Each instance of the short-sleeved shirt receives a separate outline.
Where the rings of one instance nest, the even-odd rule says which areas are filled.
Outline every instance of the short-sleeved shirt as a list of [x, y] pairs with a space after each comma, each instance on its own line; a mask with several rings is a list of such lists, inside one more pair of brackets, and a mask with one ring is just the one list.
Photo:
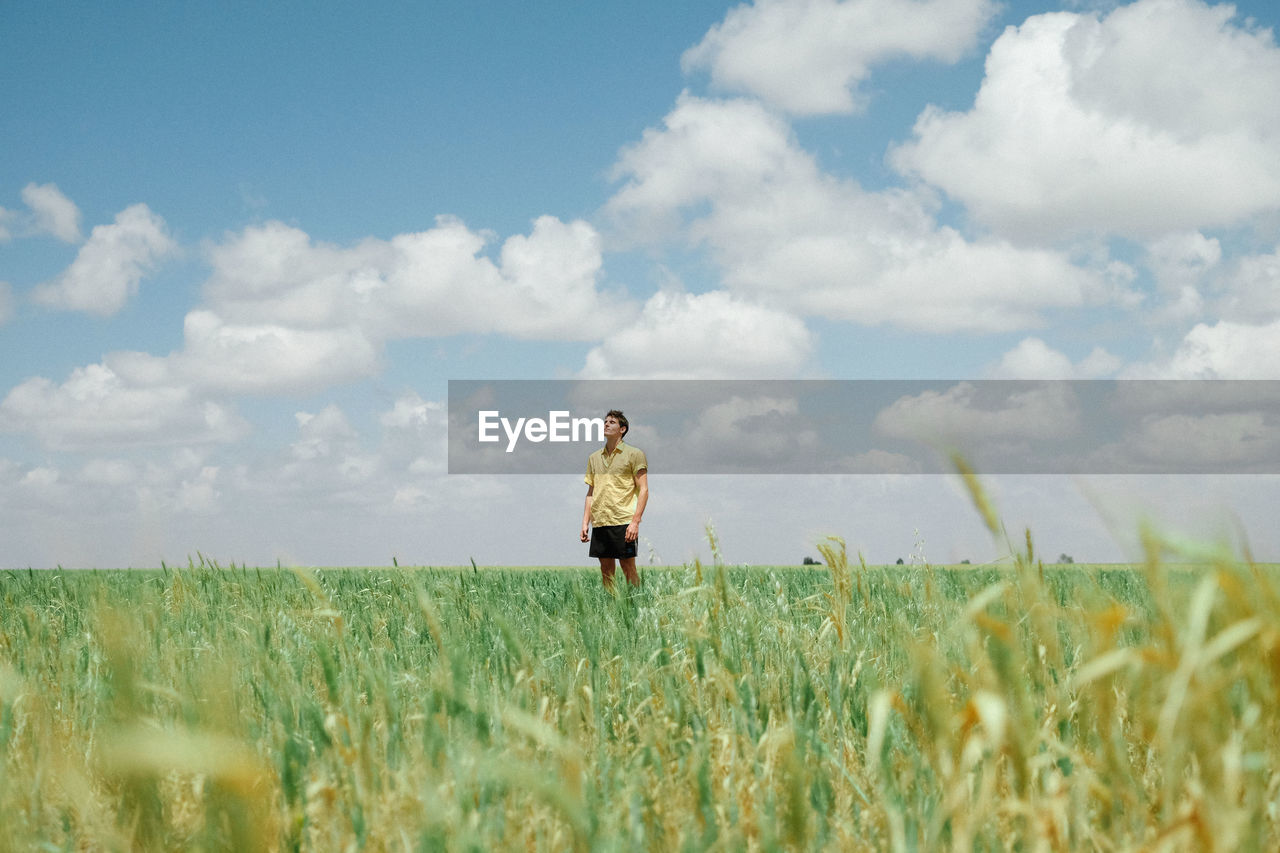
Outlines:
[[638, 488], [634, 478], [641, 472], [647, 470], [647, 460], [643, 451], [620, 440], [610, 456], [603, 447], [590, 455], [584, 480], [592, 489], [591, 522], [593, 526], [606, 526], [630, 523], [635, 512], [638, 499]]

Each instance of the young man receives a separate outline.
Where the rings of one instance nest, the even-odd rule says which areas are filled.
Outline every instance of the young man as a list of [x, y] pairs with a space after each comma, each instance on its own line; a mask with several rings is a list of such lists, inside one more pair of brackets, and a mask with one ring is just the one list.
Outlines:
[[640, 585], [635, 563], [638, 541], [638, 529], [648, 499], [647, 462], [644, 452], [622, 441], [629, 428], [627, 419], [620, 410], [610, 410], [604, 420], [605, 447], [590, 455], [585, 478], [587, 489], [580, 537], [582, 542], [590, 541], [589, 556], [599, 558], [603, 585], [612, 590], [615, 571], [615, 560], [620, 560], [626, 580], [633, 586]]

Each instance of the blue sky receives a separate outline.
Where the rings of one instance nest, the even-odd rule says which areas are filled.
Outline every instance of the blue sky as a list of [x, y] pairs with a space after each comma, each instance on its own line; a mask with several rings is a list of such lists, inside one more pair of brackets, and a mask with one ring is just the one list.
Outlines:
[[[465, 4], [112, 4], [11, 2], [0, 13], [0, 511], [0, 565], [147, 565], [201, 551], [227, 561], [577, 563], [581, 490], [574, 478], [458, 478], [443, 473], [443, 403], [448, 378], [923, 378], [1054, 377], [1280, 378], [1280, 60], [1273, 4], [1214, 5], [1191, 0], [1051, 4], [978, 0], [764, 0], [754, 3]], [[699, 552], [702, 524], [711, 520], [738, 561], [796, 561], [829, 532], [887, 562], [916, 548], [917, 529], [937, 560], [997, 556], [956, 484], [943, 478], [655, 478], [644, 534], [656, 560], [680, 562]], [[1235, 536], [1237, 517], [1263, 551], [1278, 493], [1270, 478], [994, 480], [1011, 524], [1028, 523], [1057, 550], [1103, 559], [1125, 557], [1127, 531], [1144, 511], [1208, 536]], [[511, 524], [510, 547], [488, 535], [491, 523]]]

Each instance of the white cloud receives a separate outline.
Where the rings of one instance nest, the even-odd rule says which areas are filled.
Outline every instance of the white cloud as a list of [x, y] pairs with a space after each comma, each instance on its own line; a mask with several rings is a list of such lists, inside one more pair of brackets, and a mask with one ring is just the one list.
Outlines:
[[1213, 470], [1215, 466], [1266, 465], [1270, 468], [1280, 451], [1280, 443], [1275, 424], [1261, 412], [1236, 412], [1188, 415], [1182, 414], [1145, 418], [1134, 432], [1125, 437], [1124, 448], [1138, 459], [1157, 463], [1163, 466], [1181, 466], [1182, 470]]
[[726, 206], [755, 206], [764, 182], [782, 187], [811, 185], [819, 180], [813, 159], [799, 148], [787, 123], [752, 100], [706, 100], [685, 93], [680, 96], [673, 110], [664, 117], [662, 127], [645, 129], [640, 141], [624, 150], [613, 169], [613, 178], [627, 181], [607, 203], [606, 209], [623, 236], [640, 241], [653, 241], [673, 236], [683, 224], [683, 210], [711, 201]]
[[[331, 404], [316, 412], [301, 411], [296, 413], [297, 437], [277, 459], [269, 459], [252, 469], [242, 466], [234, 479], [255, 505], [272, 507], [281, 514], [323, 515], [337, 508], [378, 512], [392, 505], [396, 491], [408, 484], [439, 485], [442, 490], [446, 488], [438, 478], [418, 476], [396, 455], [365, 447], [362, 437], [339, 406]], [[429, 453], [437, 448], [427, 447], [420, 450]], [[445, 445], [440, 441], [439, 452], [443, 454]]]
[[40, 185], [31, 182], [22, 191], [22, 198], [32, 212], [34, 230], [40, 233], [48, 233], [67, 243], [78, 243], [81, 238], [80, 224], [81, 214], [77, 206], [60, 191], [56, 185], [51, 183]]
[[987, 59], [986, 77], [971, 111], [953, 114], [931, 107], [917, 119], [914, 140], [897, 148], [890, 157], [896, 167], [938, 186], [999, 232], [1023, 239], [1057, 239], [1072, 233], [1114, 233], [1137, 238], [1235, 223], [1280, 206], [1280, 114], [1274, 92], [1280, 91], [1280, 56], [1270, 32], [1233, 23], [1234, 6], [1207, 6], [1196, 0], [1140, 0], [1105, 16], [1057, 13], [1034, 16], [1017, 28], [1010, 28], [995, 42]]
[[1280, 114], [1273, 99], [1280, 78], [1280, 55], [1271, 32], [1240, 16], [1232, 4], [1211, 5], [1197, 0], [1141, 0], [1115, 9], [1102, 19], [1087, 15], [1070, 36], [1066, 46], [1074, 71], [1072, 83], [1081, 103], [1138, 118], [1154, 128], [1167, 129], [1179, 137], [1192, 138], [1226, 129], [1243, 129], [1265, 139], [1280, 131]]
[[300, 393], [319, 389], [331, 384], [372, 375], [380, 365], [377, 350], [357, 328], [299, 329], [272, 324], [228, 324], [211, 311], [197, 310], [188, 313], [184, 322], [184, 349], [173, 357], [175, 372], [206, 392], [239, 394]]
[[1243, 322], [1266, 322], [1280, 318], [1280, 247], [1273, 253], [1247, 256], [1236, 259], [1223, 270], [1211, 288], [1218, 296], [1213, 301], [1214, 310], [1222, 319]]
[[52, 450], [78, 450], [117, 446], [137, 446], [225, 442], [241, 436], [247, 427], [234, 411], [220, 404], [196, 397], [188, 387], [166, 382], [139, 382], [136, 356], [124, 356], [119, 373], [108, 362], [75, 369], [67, 380], [59, 385], [43, 377], [30, 378], [11, 390], [0, 403], [0, 430], [29, 433]]
[[625, 304], [607, 304], [596, 290], [596, 284], [602, 265], [601, 240], [594, 228], [581, 220], [566, 224], [553, 217], [544, 216], [536, 220], [530, 236], [516, 235], [505, 241], [500, 255], [502, 281], [495, 289], [494, 321], [497, 332], [530, 339], [553, 337], [588, 340], [609, 329], [609, 321], [602, 323], [600, 313], [625, 316], [632, 306]]
[[261, 491], [266, 498], [299, 509], [310, 500], [325, 504], [369, 507], [388, 502], [392, 494], [387, 471], [378, 454], [363, 448], [360, 437], [340, 407], [332, 404], [315, 413], [299, 412], [294, 415], [298, 425], [298, 438], [289, 447], [289, 457], [273, 468], [252, 475], [254, 489]]
[[388, 464], [396, 468], [413, 472], [415, 476], [447, 474], [447, 440], [448, 418], [447, 406], [440, 402], [423, 400], [417, 393], [407, 392], [397, 399], [392, 408], [378, 418], [383, 428], [381, 455]]
[[614, 176], [627, 180], [605, 207], [623, 237], [636, 242], [657, 242], [684, 232], [693, 245], [706, 245], [723, 270], [723, 283], [734, 292], [766, 297], [788, 310], [871, 325], [886, 323], [927, 331], [1004, 330], [1041, 324], [1044, 308], [1077, 306], [1109, 297], [1105, 271], [1081, 269], [1057, 251], [1018, 248], [999, 240], [968, 241], [956, 230], [936, 224], [932, 197], [902, 189], [868, 193], [855, 183], [823, 174], [809, 154], [800, 149], [785, 122], [750, 100], [711, 101], [683, 95], [660, 129], [647, 130], [639, 143], [621, 154]]
[[[63, 503], [86, 519], [91, 517], [114, 528], [136, 525], [145, 527], [158, 521], [167, 528], [180, 515], [208, 515], [221, 510], [220, 467], [209, 462], [205, 451], [181, 447], [164, 454], [149, 454], [145, 461], [134, 461], [122, 458], [100, 457], [88, 460], [79, 471], [59, 472], [59, 481], [67, 492]], [[90, 554], [101, 554], [101, 550], [90, 544], [87, 549]]]
[[218, 488], [219, 467], [215, 466], [203, 466], [198, 473], [179, 482], [173, 501], [173, 507], [176, 511], [190, 513], [211, 513], [217, 511], [222, 492]]
[[1101, 347], [1096, 347], [1083, 359], [1076, 364], [1064, 353], [1051, 347], [1038, 337], [1026, 337], [1002, 356], [999, 361], [990, 371], [993, 378], [1008, 379], [1088, 379], [1104, 377], [1115, 373], [1122, 365], [1121, 360]]
[[[250, 465], [236, 447], [178, 445], [166, 451], [128, 448], [93, 457], [80, 464], [20, 465], [0, 457], [0, 512], [13, 523], [0, 527], [3, 559], [36, 565], [157, 565], [160, 559], [182, 560], [197, 547], [217, 558], [271, 562], [278, 556], [295, 556], [310, 562], [355, 564], [386, 560], [397, 550], [404, 564], [407, 542], [419, 558], [466, 560], [466, 550], [482, 533], [480, 519], [500, 504], [503, 512], [516, 512], [529, 496], [489, 478], [445, 477], [444, 405], [407, 392], [374, 418], [382, 425], [380, 443], [367, 442], [337, 405], [295, 414], [297, 434], [274, 448], [258, 448]], [[166, 359], [137, 359], [125, 373], [136, 379], [168, 368]], [[555, 513], [581, 511], [581, 495], [575, 486]], [[448, 534], [466, 528], [470, 537], [460, 544]], [[93, 450], [88, 442], [68, 449]]]
[[1081, 426], [1078, 402], [1070, 387], [1064, 383], [1038, 384], [1026, 389], [989, 384], [981, 386], [968, 382], [961, 382], [943, 392], [929, 390], [914, 396], [904, 396], [877, 414], [872, 428], [881, 435], [933, 443], [983, 444], [1005, 440], [1055, 440], [1075, 435]]
[[370, 238], [348, 248], [314, 243], [304, 231], [276, 222], [250, 228], [209, 249], [213, 273], [204, 288], [210, 308], [232, 323], [271, 323], [294, 328], [356, 327], [369, 341], [471, 333], [493, 333], [533, 339], [592, 339], [599, 336], [601, 317], [611, 316], [597, 287], [602, 261], [599, 237], [591, 226], [578, 220], [567, 224], [547, 215], [536, 220], [530, 235], [514, 235], [502, 245], [499, 265], [480, 254], [489, 238], [446, 216], [428, 231], [399, 235], [388, 241]]
[[400, 431], [416, 431], [425, 428], [444, 425], [448, 409], [440, 402], [426, 401], [414, 392], [407, 392], [396, 400], [392, 409], [385, 412], [379, 417], [379, 421], [385, 428]]
[[581, 377], [586, 378], [648, 378], [652, 379], [773, 378], [793, 376], [802, 369], [812, 353], [812, 337], [802, 321], [792, 315], [742, 300], [720, 290], [699, 295], [659, 292], [648, 300], [638, 321], [615, 332], [588, 353]]
[[1159, 293], [1165, 302], [1147, 306], [1144, 319], [1158, 323], [1181, 322], [1203, 315], [1205, 304], [1202, 288], [1222, 260], [1222, 248], [1218, 239], [1206, 237], [1198, 232], [1165, 234], [1147, 244], [1147, 266], [1151, 271]]
[[137, 290], [140, 280], [163, 259], [177, 251], [177, 245], [168, 234], [164, 221], [144, 204], [135, 204], [120, 212], [112, 225], [96, 226], [70, 267], [55, 280], [40, 285], [32, 292], [35, 301], [56, 309], [82, 311], [107, 316], [118, 312]]
[[875, 449], [836, 459], [831, 467], [832, 473], [865, 474], [922, 474], [923, 466], [918, 459], [904, 454]]
[[298, 412], [295, 417], [299, 430], [299, 439], [291, 445], [292, 454], [298, 459], [307, 460], [330, 457], [336, 452], [353, 447], [353, 442], [357, 434], [340, 408], [335, 405], [329, 405], [318, 413]]
[[1262, 325], [1223, 320], [1213, 324], [1197, 323], [1185, 336], [1173, 354], [1167, 360], [1132, 366], [1123, 374], [1127, 378], [1197, 379], [1280, 379], [1280, 319]]
[[599, 234], [584, 221], [565, 223], [547, 215], [536, 220], [530, 234], [511, 236], [501, 247], [499, 264], [480, 254], [489, 238], [445, 216], [429, 231], [399, 235], [388, 241], [370, 238], [346, 248], [313, 242], [302, 230], [274, 221], [244, 230], [207, 250], [213, 271], [205, 286], [206, 307], [189, 313], [185, 322], [185, 350], [173, 355], [175, 370], [204, 390], [228, 393], [270, 393], [306, 391], [371, 375], [378, 369], [383, 342], [392, 339], [484, 332], [531, 339], [595, 339], [635, 313], [627, 299], [606, 297], [596, 286], [603, 265]]
[[1148, 264], [1160, 286], [1166, 290], [1180, 291], [1186, 288], [1197, 288], [1207, 273], [1219, 264], [1222, 258], [1221, 244], [1217, 238], [1208, 238], [1198, 232], [1165, 234], [1147, 244]]
[[796, 399], [764, 396], [744, 397], [735, 396], [726, 401], [714, 404], [702, 410], [681, 441], [682, 451], [694, 459], [704, 460], [712, 464], [739, 464], [744, 471], [758, 471], [762, 466], [774, 466], [777, 471], [785, 470], [788, 462], [794, 455], [810, 452], [818, 443], [817, 433], [800, 416]]
[[139, 478], [137, 467], [132, 463], [125, 460], [100, 458], [88, 460], [82, 468], [79, 477], [81, 482], [88, 485], [119, 488], [134, 484]]
[[799, 114], [848, 113], [861, 107], [866, 98], [856, 88], [869, 76], [872, 65], [897, 58], [956, 60], [976, 45], [977, 37], [997, 7], [988, 0], [758, 0], [732, 9], [681, 59], [685, 70], [709, 69], [713, 85], [719, 89], [753, 94], [786, 111]]
[[[303, 393], [373, 375], [379, 368], [383, 342], [392, 337], [480, 332], [544, 338], [597, 338], [619, 320], [633, 315], [633, 307], [623, 299], [607, 304], [595, 285], [602, 265], [599, 237], [588, 224], [541, 217], [528, 235], [509, 238], [502, 247], [500, 265], [478, 255], [486, 238], [447, 218], [427, 233], [401, 235], [388, 242], [370, 238], [348, 249], [314, 244], [304, 232], [275, 222], [248, 230], [209, 250], [214, 270], [206, 286], [207, 306], [189, 312], [184, 320], [184, 347], [163, 357], [140, 352], [113, 353], [101, 364], [80, 368], [62, 385], [37, 376], [13, 389], [0, 407], [0, 428], [33, 434], [48, 446], [59, 448], [232, 440], [243, 432], [243, 422], [218, 399], [226, 395]], [[44, 300], [89, 307], [90, 286], [103, 270], [92, 263], [105, 257], [105, 271], [139, 275], [148, 257], [168, 251], [162, 223], [140, 205], [122, 212], [115, 226], [96, 229], [64, 280], [43, 290]]]
[[56, 469], [45, 467], [34, 467], [25, 474], [20, 482], [21, 485], [39, 491], [47, 491], [51, 489], [59, 482], [60, 474]]

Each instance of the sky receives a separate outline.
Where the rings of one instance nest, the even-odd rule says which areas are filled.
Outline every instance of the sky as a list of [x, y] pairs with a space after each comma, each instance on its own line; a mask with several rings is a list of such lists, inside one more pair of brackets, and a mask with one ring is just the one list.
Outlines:
[[[223, 563], [337, 565], [587, 565], [578, 535], [584, 489], [580, 476], [451, 476], [446, 469], [448, 379], [1280, 379], [1280, 14], [1272, 2], [896, 0], [759, 0], [753, 3], [337, 3], [109, 4], [12, 0], [0, 5], [0, 524], [0, 567], [151, 566], [202, 555]], [[655, 457], [641, 539], [644, 562], [677, 563], [708, 555], [708, 524], [731, 563], [799, 563], [825, 535], [839, 535], [871, 562], [993, 560], [1002, 554], [954, 476], [665, 476]], [[1030, 527], [1046, 558], [1131, 559], [1142, 519], [1180, 535], [1280, 560], [1280, 481], [1270, 476], [1095, 477], [995, 476], [986, 481], [1010, 531]]]

